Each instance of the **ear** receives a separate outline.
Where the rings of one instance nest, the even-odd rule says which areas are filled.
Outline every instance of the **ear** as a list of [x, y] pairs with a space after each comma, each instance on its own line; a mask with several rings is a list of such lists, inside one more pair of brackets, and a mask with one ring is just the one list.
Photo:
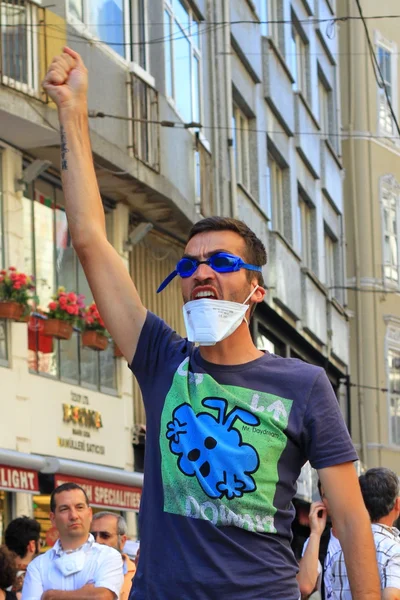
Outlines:
[[121, 551], [123, 551], [123, 549], [127, 540], [127, 535], [125, 534], [120, 537], [121, 543]]
[[27, 551], [30, 553], [36, 553], [36, 541], [34, 540], [30, 540], [27, 547]]
[[50, 511], [49, 516], [50, 520], [53, 527], [56, 527], [55, 518], [55, 513], [51, 512]]
[[396, 511], [396, 512], [400, 513], [400, 496], [396, 498], [394, 508]]
[[262, 287], [259, 285], [252, 297], [251, 300], [256, 303], [259, 303], [263, 301], [266, 293], [266, 290]]

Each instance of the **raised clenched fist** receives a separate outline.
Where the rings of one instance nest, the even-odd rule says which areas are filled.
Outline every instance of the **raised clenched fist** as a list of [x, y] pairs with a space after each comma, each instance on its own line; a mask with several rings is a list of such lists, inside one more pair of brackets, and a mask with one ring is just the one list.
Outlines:
[[86, 100], [88, 81], [87, 70], [79, 54], [65, 46], [62, 54], [54, 58], [49, 68], [42, 85], [44, 89], [55, 103], [59, 109], [72, 109], [76, 110], [80, 107], [86, 107]]

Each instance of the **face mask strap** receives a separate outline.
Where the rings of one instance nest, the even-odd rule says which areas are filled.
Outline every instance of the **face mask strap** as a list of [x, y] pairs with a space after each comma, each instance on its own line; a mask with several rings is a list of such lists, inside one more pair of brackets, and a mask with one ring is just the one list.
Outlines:
[[257, 284], [256, 286], [250, 293], [243, 303], [244, 304], [246, 304], [251, 297], [252, 297], [255, 292], [260, 286]]

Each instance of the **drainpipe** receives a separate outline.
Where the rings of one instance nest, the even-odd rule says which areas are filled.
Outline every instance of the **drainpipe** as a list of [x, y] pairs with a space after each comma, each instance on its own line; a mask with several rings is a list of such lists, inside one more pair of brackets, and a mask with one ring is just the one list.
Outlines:
[[[349, 66], [349, 75], [348, 79], [349, 85], [349, 128], [350, 168], [352, 187], [352, 203], [354, 254], [355, 289], [356, 309], [356, 345], [357, 351], [361, 353], [364, 347], [363, 343], [361, 309], [361, 285], [360, 268], [359, 245], [359, 236], [358, 217], [356, 207], [356, 202], [358, 197], [357, 190], [357, 184], [355, 166], [355, 144], [353, 135], [354, 129], [354, 116], [355, 106], [354, 97], [353, 61], [352, 26], [348, 26]], [[357, 391], [357, 397], [359, 413], [361, 456], [364, 466], [367, 467], [366, 421], [365, 416], [365, 411], [364, 394], [362, 388], [358, 386]], [[360, 356], [357, 356], [357, 382], [359, 386], [363, 380]], [[352, 15], [352, 2], [348, 0], [348, 15]]]
[[[213, 139], [212, 150], [214, 166], [214, 179], [213, 183], [215, 203], [215, 211], [217, 215], [221, 215], [221, 205], [219, 179], [218, 173], [219, 169], [220, 153], [219, 142], [218, 138], [219, 132], [216, 127], [218, 123], [218, 105], [216, 60], [211, 60], [210, 63], [212, 108], [213, 129]], [[218, 17], [216, 4], [213, 0], [209, 0], [208, 5], [208, 12], [209, 22], [218, 22]], [[215, 30], [213, 31], [209, 37], [210, 41], [210, 57], [216, 57], [216, 40], [217, 34]]]
[[226, 117], [226, 126], [228, 134], [228, 154], [230, 174], [230, 202], [231, 214], [233, 218], [238, 218], [238, 210], [236, 190], [236, 173], [235, 156], [233, 144], [234, 137], [233, 130], [233, 109], [232, 86], [231, 57], [231, 43], [230, 20], [230, 4], [229, 0], [224, 0], [223, 5], [224, 35], [225, 83]]

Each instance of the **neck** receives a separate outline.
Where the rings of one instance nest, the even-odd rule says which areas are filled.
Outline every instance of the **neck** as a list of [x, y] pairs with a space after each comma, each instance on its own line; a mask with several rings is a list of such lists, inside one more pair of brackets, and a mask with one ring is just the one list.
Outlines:
[[248, 325], [244, 321], [236, 331], [232, 333], [229, 337], [213, 346], [200, 346], [200, 353], [203, 358], [212, 363], [222, 365], [235, 365], [248, 363], [264, 355], [265, 354], [256, 348], [251, 337]]
[[394, 523], [398, 517], [391, 512], [391, 513], [390, 513], [384, 517], [383, 517], [374, 523], [384, 525], [392, 528]]
[[78, 538], [72, 538], [74, 539], [67, 538], [61, 539], [60, 537], [60, 542], [63, 550], [66, 551], [71, 550], [75, 550], [84, 544], [88, 541], [88, 534], [85, 535]]

